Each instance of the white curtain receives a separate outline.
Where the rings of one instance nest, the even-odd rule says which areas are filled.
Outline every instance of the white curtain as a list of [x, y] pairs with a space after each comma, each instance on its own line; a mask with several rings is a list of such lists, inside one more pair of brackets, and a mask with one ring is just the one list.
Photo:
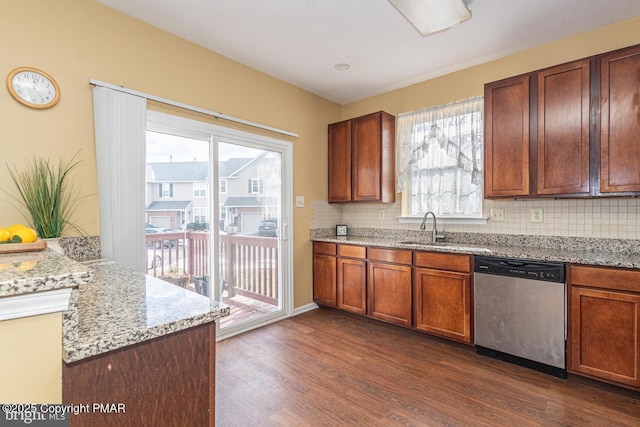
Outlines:
[[145, 222], [145, 187], [146, 99], [96, 85], [93, 90], [96, 151], [100, 223], [101, 256], [146, 273]]
[[437, 215], [476, 216], [481, 214], [482, 194], [483, 111], [483, 97], [476, 97], [450, 104], [428, 108], [418, 111], [400, 114], [398, 118], [398, 144], [396, 152], [396, 164], [398, 192], [403, 192], [407, 198], [407, 216], [418, 216], [433, 210]]

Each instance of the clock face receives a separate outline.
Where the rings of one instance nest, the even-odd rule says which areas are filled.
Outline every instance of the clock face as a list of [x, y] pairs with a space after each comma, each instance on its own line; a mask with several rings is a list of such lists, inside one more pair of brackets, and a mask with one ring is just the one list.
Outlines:
[[50, 108], [58, 102], [60, 93], [59, 88], [54, 79], [42, 71], [30, 68], [19, 68], [10, 73], [7, 83], [10, 92], [17, 100], [25, 105], [35, 108]]

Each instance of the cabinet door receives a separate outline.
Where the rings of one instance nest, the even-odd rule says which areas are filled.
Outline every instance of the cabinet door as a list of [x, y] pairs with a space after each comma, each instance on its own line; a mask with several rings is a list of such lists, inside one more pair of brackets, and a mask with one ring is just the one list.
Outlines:
[[538, 104], [537, 121], [538, 125], [537, 144], [537, 194], [545, 195], [589, 193], [590, 185], [590, 61], [585, 59], [538, 72]]
[[416, 268], [414, 281], [415, 291], [415, 327], [420, 330], [467, 343], [472, 343], [471, 324], [471, 275], [467, 274], [420, 268]]
[[526, 196], [530, 194], [529, 175], [529, 115], [530, 111], [529, 102], [529, 75], [524, 75], [485, 85], [485, 197]]
[[389, 322], [406, 326], [411, 326], [412, 320], [411, 316], [412, 306], [411, 266], [390, 264], [375, 262], [369, 262], [368, 295], [369, 302], [368, 306], [369, 316]]
[[381, 160], [382, 156], [381, 151], [381, 117], [379, 113], [375, 113], [355, 119], [353, 121], [352, 137], [353, 187], [353, 201], [377, 201], [381, 199]]
[[314, 254], [313, 261], [313, 298], [316, 303], [323, 305], [335, 307], [337, 303], [337, 283], [336, 279], [337, 273], [337, 265], [335, 256], [320, 254]]
[[640, 318], [640, 296], [634, 294], [576, 287], [571, 287], [571, 325], [570, 329], [571, 351], [569, 364], [572, 371], [587, 374], [592, 376], [633, 386], [640, 386], [640, 342], [639, 338]]
[[362, 260], [348, 259], [338, 258], [338, 308], [362, 315], [366, 314], [366, 261]]
[[600, 138], [601, 160], [600, 191], [604, 193], [619, 192], [640, 192], [640, 94], [639, 90], [640, 82], [640, 46], [630, 48], [602, 56], [600, 60], [600, 123], [601, 133]]
[[351, 120], [330, 124], [328, 130], [328, 198], [329, 202], [342, 202], [351, 201], [352, 197], [352, 167]]

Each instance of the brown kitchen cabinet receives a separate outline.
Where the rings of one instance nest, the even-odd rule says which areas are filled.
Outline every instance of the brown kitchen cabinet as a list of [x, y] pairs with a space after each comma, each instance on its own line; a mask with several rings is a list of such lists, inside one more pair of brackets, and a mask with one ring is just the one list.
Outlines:
[[638, 76], [640, 72], [640, 45], [583, 59], [491, 83], [485, 85], [485, 198], [520, 197], [586, 197], [637, 195], [640, 191], [640, 121], [638, 113]]
[[486, 198], [509, 197], [576, 195], [589, 195], [591, 190], [590, 181], [590, 81], [591, 60], [585, 59], [553, 67], [533, 73], [514, 77], [485, 85], [485, 194]]
[[414, 285], [414, 316], [416, 329], [469, 344], [473, 344], [472, 323], [472, 256], [429, 252], [415, 252]]
[[569, 299], [569, 352], [568, 371], [638, 389], [640, 385], [640, 270], [627, 270], [623, 269], [576, 265], [570, 265], [568, 269]]
[[362, 246], [346, 245], [338, 245], [337, 274], [337, 307], [346, 311], [352, 312], [357, 314], [366, 315], [366, 300], [367, 276], [366, 247]]
[[527, 196], [530, 194], [529, 171], [530, 158], [529, 154], [530, 146], [529, 126], [530, 114], [530, 75], [521, 75], [485, 85], [485, 190], [484, 194], [486, 198], [501, 197]]
[[323, 242], [313, 242], [313, 298], [315, 302], [319, 304], [333, 307], [337, 307], [337, 245], [333, 243]]
[[368, 287], [368, 316], [388, 322], [410, 327], [412, 323], [412, 251], [391, 249], [369, 248]]
[[328, 125], [328, 196], [329, 202], [337, 203], [352, 202], [376, 202], [391, 203], [395, 202], [395, 117], [383, 111]]
[[590, 191], [590, 88], [591, 60], [585, 59], [542, 70], [537, 73], [537, 113], [535, 119], [537, 123], [537, 185], [534, 193], [540, 195], [588, 195]]
[[613, 193], [640, 192], [640, 55], [640, 45], [620, 50], [599, 57], [600, 71], [600, 192], [604, 194]]
[[[70, 414], [70, 426], [179, 426], [188, 425], [213, 427], [215, 423], [215, 323], [208, 323], [69, 364], [62, 364], [62, 400], [63, 404], [88, 405], [87, 410], [77, 415]], [[93, 404], [104, 405], [96, 408]]]

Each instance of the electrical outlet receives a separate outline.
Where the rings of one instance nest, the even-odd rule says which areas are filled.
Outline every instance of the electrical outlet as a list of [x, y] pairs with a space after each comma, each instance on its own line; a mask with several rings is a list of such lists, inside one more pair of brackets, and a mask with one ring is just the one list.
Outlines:
[[315, 211], [316, 210], [312, 209], [310, 211], [310, 219], [315, 219]]
[[531, 214], [531, 222], [538, 223], [544, 222], [543, 221], [543, 210], [540, 208], [534, 208], [530, 210]]
[[504, 209], [502, 208], [492, 208], [491, 211], [491, 220], [496, 221], [504, 221], [505, 217], [504, 216]]
[[383, 210], [379, 210], [378, 217], [380, 219], [384, 219], [385, 217], [385, 211]]

